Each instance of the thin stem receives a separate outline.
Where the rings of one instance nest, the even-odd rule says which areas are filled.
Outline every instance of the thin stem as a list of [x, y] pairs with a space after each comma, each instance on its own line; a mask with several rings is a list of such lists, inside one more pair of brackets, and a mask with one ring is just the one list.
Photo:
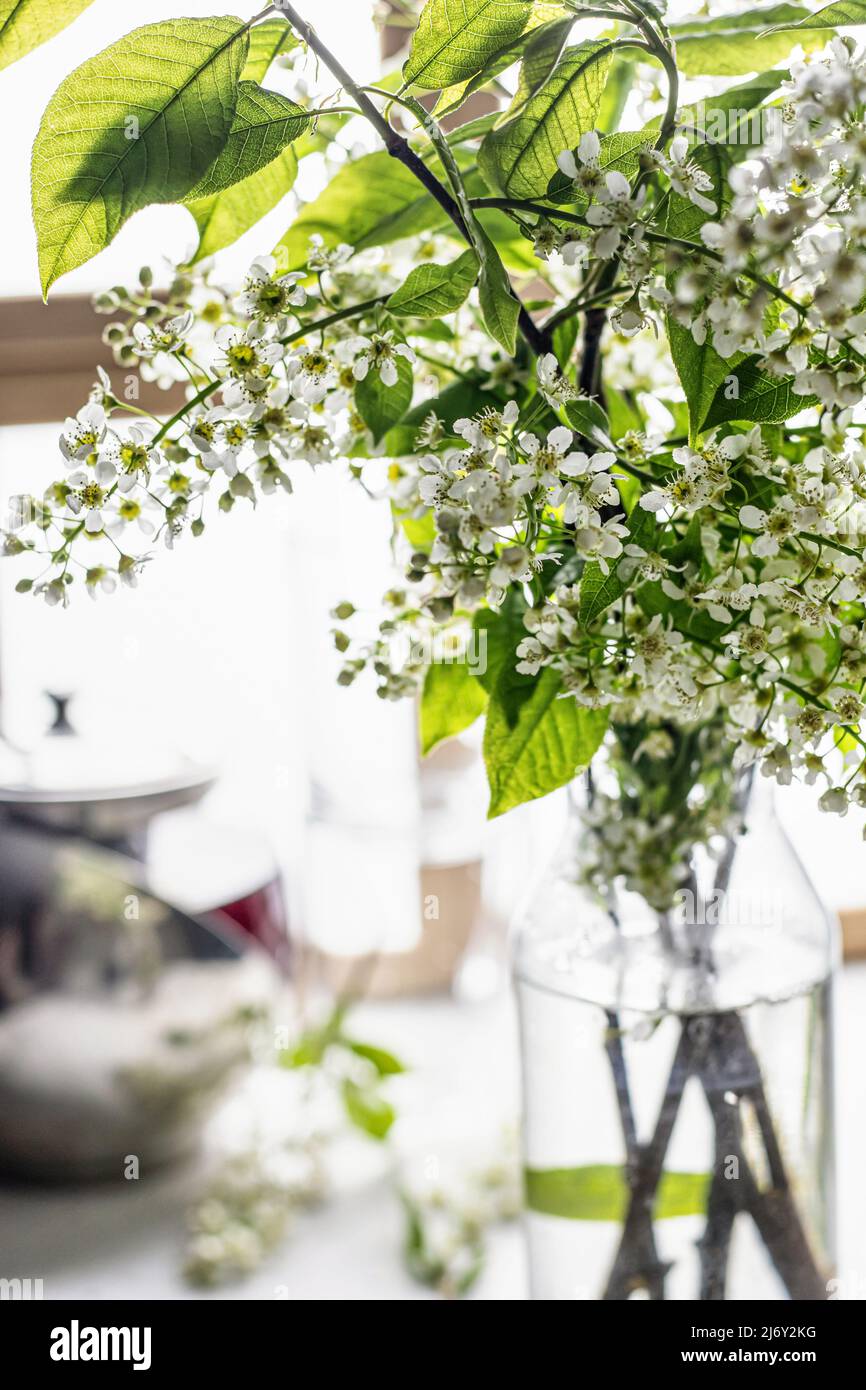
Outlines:
[[[352, 78], [346, 69], [322, 41], [309, 23], [300, 16], [291, 4], [281, 3], [279, 8], [295, 30], [338, 80], [382, 138], [388, 153], [410, 170], [440, 206], [470, 245], [473, 239], [457, 202], [412, 148], [407, 140], [392, 127], [363, 88]], [[520, 306], [518, 325], [522, 334], [533, 351], [539, 356], [549, 351], [549, 339], [534, 323], [527, 311]]]
[[[345, 319], [361, 315], [386, 302], [390, 295], [382, 295], [342, 309], [305, 325], [279, 341], [284, 345], [289, 345]], [[216, 379], [208, 382], [179, 410], [163, 424], [154, 437], [152, 443], [157, 444], [165, 438], [174, 425], [183, 420], [191, 409], [206, 400], [224, 385], [223, 379]]]
[[[585, 216], [530, 200], [521, 200], [492, 197], [470, 199], [473, 208], [495, 208], [506, 212], [514, 209], [532, 212], [551, 221], [557, 220], [586, 227], [590, 226]], [[662, 233], [644, 226], [644, 234], [647, 240], [660, 244], [670, 245], [714, 261], [719, 264], [724, 264], [724, 258], [720, 253], [699, 243]], [[765, 289], [774, 297], [786, 303], [800, 314], [804, 312], [803, 306], [768, 279], [746, 267], [738, 267], [735, 272]]]

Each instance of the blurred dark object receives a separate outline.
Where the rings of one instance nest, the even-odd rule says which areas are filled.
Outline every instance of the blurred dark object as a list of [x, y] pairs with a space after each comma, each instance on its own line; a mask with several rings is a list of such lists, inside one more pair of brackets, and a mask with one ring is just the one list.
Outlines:
[[0, 810], [15, 820], [68, 832], [143, 858], [146, 850], [147, 829], [152, 818], [160, 812], [199, 801], [216, 780], [214, 771], [183, 758], [168, 756], [137, 741], [134, 749], [128, 751], [111, 738], [94, 743], [77, 734], [68, 714], [70, 695], [47, 693], [54, 707], [54, 720], [44, 737], [27, 751], [14, 749], [7, 741], [0, 739]]
[[252, 1025], [268, 1016], [278, 977], [271, 960], [228, 924], [196, 920], [150, 893], [142, 884], [140, 866], [124, 856], [51, 831], [6, 825], [0, 834], [0, 1164], [3, 1173], [57, 1180], [123, 1175], [134, 1161], [136, 1176], [193, 1150], [208, 1112], [248, 1053]]
[[256, 835], [211, 825], [194, 811], [176, 818], [175, 813], [197, 805], [217, 779], [214, 770], [136, 739], [132, 749], [112, 738], [93, 741], [78, 734], [69, 713], [71, 696], [48, 692], [54, 719], [43, 738], [25, 753], [0, 738], [0, 824], [31, 824], [62, 835], [73, 835], [136, 860], [144, 866], [144, 882], [165, 901], [196, 917], [220, 913], [246, 931], [286, 967], [287, 927], [281, 878], [272, 856]]

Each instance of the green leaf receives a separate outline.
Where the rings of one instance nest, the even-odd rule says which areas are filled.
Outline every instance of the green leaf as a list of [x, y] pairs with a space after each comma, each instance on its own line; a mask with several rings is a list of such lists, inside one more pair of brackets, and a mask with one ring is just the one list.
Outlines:
[[[817, 404], [818, 398], [811, 395], [798, 395], [792, 389], [793, 377], [782, 378], [761, 371], [757, 364], [759, 359], [755, 356], [745, 358], [736, 368], [728, 373], [732, 380], [716, 392], [702, 425], [704, 429], [732, 420], [760, 423], [780, 423], [810, 406]], [[736, 395], [730, 393], [735, 389]]]
[[154, 202], [179, 202], [199, 181], [225, 145], [234, 116], [238, 78], [247, 54], [247, 24], [230, 17], [171, 20], [137, 29], [86, 62], [63, 81], [46, 108], [32, 152], [33, 213], [38, 239], [40, 275], [44, 295], [59, 276], [81, 265], [106, 247], [132, 213]]
[[307, 260], [309, 237], [315, 233], [321, 235], [329, 247], [344, 241], [358, 250], [389, 243], [441, 225], [447, 220], [446, 214], [406, 167], [382, 150], [344, 165], [317, 198], [306, 206], [279, 242], [275, 252], [284, 271], [302, 267]]
[[570, 15], [564, 19], [559, 19], [541, 26], [533, 31], [525, 43], [518, 84], [509, 110], [501, 116], [497, 124], [503, 124], [521, 109], [535, 95], [548, 79], [559, 61], [565, 44], [576, 19], [576, 15]]
[[483, 712], [487, 704], [487, 697], [483, 686], [465, 660], [458, 662], [433, 662], [426, 672], [419, 711], [421, 750], [425, 756], [444, 740], [457, 735], [472, 725]]
[[411, 271], [403, 285], [391, 295], [385, 307], [398, 316], [428, 318], [438, 318], [459, 308], [464, 302], [475, 283], [478, 273], [478, 262], [474, 252], [470, 249], [454, 262], [445, 266], [433, 263], [422, 264]]
[[741, 358], [741, 353], [728, 360], [722, 358], [715, 350], [709, 340], [698, 345], [689, 329], [668, 317], [667, 329], [673, 362], [685, 394], [689, 409], [690, 435], [693, 440], [704, 426], [704, 422], [722, 384], [728, 376], [733, 374], [736, 364]]
[[513, 119], [489, 133], [481, 145], [478, 157], [479, 167], [491, 187], [517, 198], [528, 198], [543, 195], [557, 170], [556, 161], [558, 154], [577, 145], [582, 134], [594, 126], [611, 58], [612, 48], [609, 42], [593, 40], [567, 49], [549, 80]]
[[389, 428], [401, 420], [411, 404], [413, 389], [413, 373], [411, 364], [404, 357], [396, 357], [398, 381], [392, 386], [384, 385], [375, 367], [371, 367], [366, 378], [355, 385], [355, 403], [362, 418], [373, 434], [377, 444]]
[[242, 81], [237, 88], [237, 105], [228, 138], [221, 152], [203, 177], [185, 197], [186, 202], [211, 196], [247, 178], [274, 161], [286, 146], [303, 134], [311, 126], [312, 120], [301, 107], [281, 95], [262, 88], [256, 82]]
[[273, 17], [255, 26], [250, 30], [247, 62], [241, 74], [242, 80], [262, 81], [275, 58], [280, 54], [291, 51], [299, 46], [300, 41], [287, 21], [279, 17]]
[[[442, 91], [435, 109], [435, 114], [438, 120], [460, 108], [471, 94], [488, 83], [520, 59], [526, 48], [530, 35], [534, 35], [540, 28], [562, 23], [561, 11], [556, 4], [536, 4], [531, 12], [529, 21], [521, 34], [506, 42], [488, 57], [483, 68], [469, 79], [451, 86]], [[449, 134], [449, 140], [470, 136], [473, 129], [485, 130], [495, 123], [500, 113], [494, 111], [486, 116], [469, 122], [463, 127]]]
[[361, 1088], [349, 1078], [343, 1081], [342, 1092], [345, 1109], [351, 1122], [371, 1137], [380, 1141], [385, 1139], [393, 1124], [396, 1117], [393, 1107], [374, 1090]]
[[[802, 31], [814, 25], [814, 17], [805, 7], [789, 4], [781, 4], [768, 9], [750, 8], [741, 13], [720, 15], [713, 18], [705, 16], [672, 26], [671, 32], [676, 44], [677, 67], [687, 77], [698, 77], [736, 75], [769, 67], [787, 57], [794, 45], [800, 42], [807, 51], [822, 47], [827, 38], [818, 31], [810, 34]], [[801, 31], [795, 35], [789, 33], [794, 27]]]
[[[730, 359], [723, 359], [711, 344], [710, 337], [701, 345], [696, 342], [691, 331], [668, 316], [667, 329], [671, 355], [688, 403], [690, 435], [693, 440], [700, 430], [720, 385], [742, 358], [742, 354], [736, 354]], [[678, 194], [671, 194], [667, 204], [665, 230], [669, 235], [690, 240], [700, 237], [700, 228], [706, 220], [706, 213]], [[708, 173], [712, 180], [712, 194], [721, 213], [724, 209], [729, 193], [726, 176], [729, 164], [724, 145], [699, 145], [692, 153], [693, 160]]]
[[319, 1064], [330, 1041], [325, 1038], [321, 1030], [314, 1030], [304, 1034], [294, 1046], [281, 1051], [278, 1058], [279, 1065], [287, 1069], [297, 1069], [308, 1066], [314, 1066]]
[[548, 667], [535, 678], [521, 678], [507, 667], [502, 670], [490, 700], [484, 735], [484, 755], [491, 795], [488, 815], [491, 819], [523, 803], [545, 795], [568, 782], [590, 762], [601, 743], [608, 725], [609, 711], [580, 707], [572, 697], [560, 698], [561, 676]]
[[517, 328], [520, 306], [498, 253], [490, 238], [479, 225], [476, 244], [481, 260], [481, 266], [478, 287], [478, 299], [483, 319], [489, 333], [505, 350], [510, 356], [514, 356], [516, 349]]
[[793, 23], [777, 24], [777, 29], [823, 28], [850, 26], [866, 23], [866, 0], [834, 0], [834, 2], [814, 13], [807, 12], [805, 16]]
[[563, 371], [567, 368], [576, 345], [579, 329], [578, 316], [576, 315], [560, 322], [554, 329], [552, 337], [552, 350], [560, 367]]
[[612, 133], [617, 132], [635, 78], [635, 55], [627, 50], [614, 55], [608, 77], [600, 104], [596, 122], [597, 129], [603, 132]]
[[214, 254], [235, 241], [279, 203], [295, 182], [298, 170], [298, 163], [294, 148], [290, 145], [273, 161], [262, 169], [221, 192], [185, 203], [195, 220], [199, 231], [199, 242], [193, 259], [194, 263]]
[[[589, 1165], [580, 1167], [541, 1170], [528, 1168], [524, 1170], [526, 1206], [534, 1212], [575, 1220], [623, 1222], [627, 1209], [629, 1189], [623, 1169], [615, 1165]], [[710, 1177], [704, 1173], [666, 1171], [662, 1174], [652, 1215], [655, 1220], [701, 1214], [705, 1213]]]
[[92, 0], [0, 0], [0, 70], [11, 65], [67, 27], [90, 4]]
[[500, 610], [480, 608], [473, 617], [473, 627], [483, 645], [484, 661], [484, 670], [479, 669], [478, 679], [487, 693], [492, 694], [504, 670], [510, 669], [518, 681], [527, 679], [516, 675], [513, 671], [516, 660], [515, 651], [518, 644], [527, 634], [523, 619], [527, 606], [519, 592], [513, 589]]
[[[627, 586], [618, 574], [616, 564], [610, 566], [608, 575], [604, 574], [597, 561], [590, 561], [586, 566], [581, 580], [580, 595], [580, 618], [582, 624], [588, 625], [626, 592]], [[646, 548], [655, 548], [652, 544], [658, 529], [658, 524], [653, 514], [637, 505], [632, 509], [627, 522], [629, 534], [626, 544], [633, 543]]]
[[403, 73], [404, 83], [428, 90], [443, 89], [470, 78], [482, 70], [490, 57], [521, 34], [529, 21], [533, 0], [428, 0], [419, 18]]
[[598, 442], [608, 448], [612, 447], [610, 439], [610, 425], [606, 412], [597, 400], [589, 397], [579, 397], [566, 403], [566, 415], [570, 426], [580, 435], [589, 440]]
[[405, 1068], [398, 1058], [386, 1050], [367, 1044], [346, 1039], [345, 1044], [356, 1055], [368, 1061], [373, 1065], [380, 1076], [401, 1074], [405, 1072]]
[[[456, 420], [470, 416], [478, 410], [479, 394], [486, 379], [485, 374], [479, 372], [457, 380], [435, 397], [424, 400], [407, 412], [396, 427], [389, 430], [385, 440], [385, 455], [392, 458], [417, 453], [417, 437], [420, 429], [432, 413], [442, 422], [445, 435], [453, 435], [453, 426]], [[493, 391], [485, 391], [482, 399], [494, 407], [502, 403], [502, 397]]]

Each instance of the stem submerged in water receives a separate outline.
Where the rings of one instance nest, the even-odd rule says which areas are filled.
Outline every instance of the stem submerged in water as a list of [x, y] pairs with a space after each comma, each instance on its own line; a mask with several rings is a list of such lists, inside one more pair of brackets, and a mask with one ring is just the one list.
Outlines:
[[[791, 1300], [824, 1300], [827, 1296], [826, 1282], [810, 1247], [791, 1188], [757, 1060], [742, 1019], [736, 1011], [684, 1018], [656, 1126], [649, 1144], [641, 1145], [635, 1135], [627, 1070], [617, 1025], [617, 1048], [605, 1045], [613, 1070], [625, 1142], [629, 1200], [618, 1250], [603, 1297], [621, 1301], [642, 1288], [652, 1299], [663, 1299], [667, 1267], [658, 1259], [652, 1219], [667, 1152], [687, 1081], [693, 1076], [701, 1084], [712, 1116], [715, 1132], [713, 1171], [708, 1194], [706, 1227], [699, 1243], [701, 1266], [701, 1300], [724, 1300], [731, 1238], [737, 1214], [747, 1214], [753, 1221]], [[753, 1108], [763, 1143], [770, 1186], [761, 1189], [746, 1156], [743, 1140], [743, 1105]], [[608, 1013], [609, 1037], [617, 1015]]]

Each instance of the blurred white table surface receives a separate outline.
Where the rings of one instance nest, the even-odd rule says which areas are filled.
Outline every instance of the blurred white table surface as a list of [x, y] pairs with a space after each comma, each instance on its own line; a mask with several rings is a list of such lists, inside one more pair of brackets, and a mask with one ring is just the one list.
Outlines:
[[[298, 1218], [284, 1242], [253, 1275], [207, 1292], [190, 1287], [180, 1274], [185, 1212], [204, 1190], [205, 1165], [196, 1161], [146, 1180], [66, 1188], [0, 1186], [0, 1277], [43, 1278], [45, 1299], [165, 1299], [399, 1301], [438, 1297], [409, 1278], [401, 1261], [403, 1217], [392, 1180], [378, 1159], [323, 1206]], [[516, 1034], [512, 1004], [508, 994], [482, 1005], [460, 1005], [444, 997], [368, 1005], [357, 1010], [354, 1033], [396, 1051], [423, 1081], [400, 1124], [399, 1145], [406, 1154], [423, 1155], [459, 1141], [485, 1145], [516, 1112], [518, 1102]], [[837, 1012], [840, 1235], [840, 1271], [860, 1298], [866, 1296], [866, 1185], [862, 1182], [866, 1143], [866, 962], [847, 966], [842, 973]], [[510, 1223], [489, 1233], [487, 1263], [469, 1298], [498, 1301], [527, 1298], [525, 1258], [519, 1223]]]

